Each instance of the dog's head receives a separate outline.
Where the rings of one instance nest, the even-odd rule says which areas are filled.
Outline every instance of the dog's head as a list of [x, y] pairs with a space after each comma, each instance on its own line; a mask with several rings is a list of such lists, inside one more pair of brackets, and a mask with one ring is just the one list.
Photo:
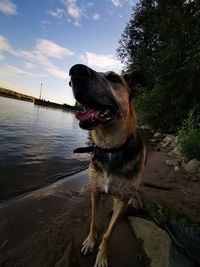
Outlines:
[[112, 71], [103, 73], [94, 71], [93, 69], [81, 64], [77, 64], [70, 69], [69, 74], [71, 77], [70, 85], [72, 88], [75, 99], [85, 107], [85, 112], [76, 112], [76, 118], [79, 120], [81, 128], [90, 130], [94, 129], [100, 125], [108, 126], [117, 121], [117, 119], [121, 118], [129, 113], [131, 99], [136, 96], [142, 93], [145, 87], [152, 88], [152, 81], [149, 75], [143, 71], [135, 71], [127, 74], [119, 75]]

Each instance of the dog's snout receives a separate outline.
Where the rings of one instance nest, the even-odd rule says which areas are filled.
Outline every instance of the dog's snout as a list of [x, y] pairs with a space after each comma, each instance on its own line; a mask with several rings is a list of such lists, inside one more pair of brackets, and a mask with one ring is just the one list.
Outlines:
[[69, 74], [70, 75], [72, 80], [79, 79], [90, 79], [90, 78], [92, 74], [92, 70], [88, 67], [84, 65], [80, 64], [76, 64], [78, 65], [75, 65], [70, 69]]

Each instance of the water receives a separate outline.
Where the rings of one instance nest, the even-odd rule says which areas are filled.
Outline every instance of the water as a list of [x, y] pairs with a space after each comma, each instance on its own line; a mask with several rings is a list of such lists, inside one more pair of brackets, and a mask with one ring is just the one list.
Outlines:
[[58, 178], [83, 165], [82, 161], [77, 162], [71, 158], [74, 149], [80, 146], [86, 146], [88, 133], [80, 129], [77, 122], [74, 117], [74, 113], [37, 106], [32, 103], [6, 98], [0, 96], [0, 200], [40, 187]]

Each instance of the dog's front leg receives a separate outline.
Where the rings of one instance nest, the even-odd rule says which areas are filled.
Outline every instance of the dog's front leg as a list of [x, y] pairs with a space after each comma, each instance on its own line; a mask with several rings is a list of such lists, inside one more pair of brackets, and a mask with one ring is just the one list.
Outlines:
[[126, 209], [128, 204], [128, 201], [122, 201], [118, 199], [114, 199], [113, 215], [112, 216], [110, 223], [106, 232], [103, 236], [102, 241], [99, 247], [99, 249], [94, 267], [106, 267], [108, 266], [107, 257], [107, 250], [108, 244], [114, 229], [120, 217], [122, 216]]
[[92, 191], [91, 194], [91, 213], [92, 211], [91, 217], [91, 221], [89, 233], [88, 237], [85, 240], [82, 245], [81, 252], [84, 256], [85, 256], [93, 252], [95, 243], [95, 241], [97, 234], [98, 227], [97, 222], [97, 209], [99, 204], [100, 198], [100, 193], [97, 191]]

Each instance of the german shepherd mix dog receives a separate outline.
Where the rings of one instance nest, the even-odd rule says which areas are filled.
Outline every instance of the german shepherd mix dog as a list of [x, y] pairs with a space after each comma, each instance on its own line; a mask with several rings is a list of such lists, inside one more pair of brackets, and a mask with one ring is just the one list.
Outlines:
[[[90, 179], [92, 212], [90, 228], [88, 236], [82, 245], [81, 254], [86, 255], [93, 252], [98, 228], [97, 223], [97, 209], [100, 197], [100, 193], [106, 193], [113, 196], [114, 200], [113, 212], [111, 220], [107, 230], [103, 236], [96, 259], [94, 267], [104, 267], [108, 266], [107, 257], [107, 250], [108, 244], [115, 226], [118, 220], [126, 210], [129, 201], [133, 199], [138, 199], [137, 195], [141, 186], [146, 158], [146, 150], [144, 145], [138, 134], [136, 127], [136, 116], [131, 103], [132, 98], [141, 93], [145, 87], [151, 86], [152, 81], [149, 75], [143, 71], [135, 71], [127, 74], [119, 75], [112, 71], [103, 73], [94, 71], [93, 69], [81, 64], [77, 64], [71, 68], [69, 74], [71, 77], [70, 86], [72, 87], [74, 96], [77, 101], [85, 107], [85, 112], [76, 112], [76, 117], [80, 123], [80, 127], [87, 130], [91, 130], [91, 138], [93, 142], [93, 155], [89, 165], [88, 174]], [[79, 149], [75, 152], [82, 152]]]

